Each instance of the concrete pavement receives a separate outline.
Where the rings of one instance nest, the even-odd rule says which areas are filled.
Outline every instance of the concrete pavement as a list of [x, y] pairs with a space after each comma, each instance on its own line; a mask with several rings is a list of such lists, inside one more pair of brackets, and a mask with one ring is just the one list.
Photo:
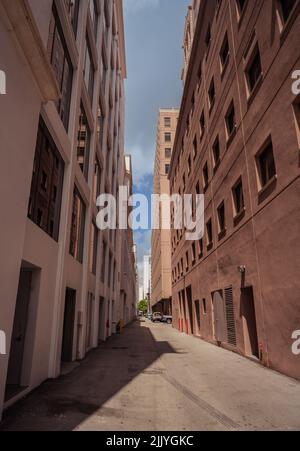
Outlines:
[[300, 383], [265, 368], [237, 355], [178, 332], [166, 325], [147, 322], [136, 322], [126, 329], [123, 335], [114, 337], [94, 351], [70, 374], [53, 381], [48, 381], [32, 394], [6, 412], [0, 430], [67, 430], [130, 431], [249, 430], [300, 430]]

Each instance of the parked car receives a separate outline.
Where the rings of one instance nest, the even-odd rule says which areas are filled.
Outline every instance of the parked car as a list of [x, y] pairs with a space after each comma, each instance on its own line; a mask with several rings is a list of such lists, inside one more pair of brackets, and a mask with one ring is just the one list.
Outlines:
[[147, 316], [148, 320], [152, 321], [152, 317], [153, 315], [152, 314], [148, 314]]
[[162, 322], [163, 317], [162, 313], [158, 312], [154, 312], [152, 316], [152, 322]]
[[172, 316], [168, 315], [164, 315], [161, 321], [168, 324], [172, 324]]

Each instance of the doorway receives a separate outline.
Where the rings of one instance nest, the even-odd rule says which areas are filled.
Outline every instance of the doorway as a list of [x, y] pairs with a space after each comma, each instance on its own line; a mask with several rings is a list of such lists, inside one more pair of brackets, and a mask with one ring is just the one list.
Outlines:
[[214, 330], [215, 340], [219, 343], [226, 342], [226, 322], [225, 317], [224, 302], [223, 298], [222, 291], [217, 291], [213, 293], [213, 301], [214, 323]]
[[76, 291], [67, 287], [66, 292], [65, 303], [64, 322], [63, 329], [62, 352], [61, 361], [67, 363], [73, 361], [73, 349], [74, 331], [75, 323], [76, 301]]
[[257, 327], [255, 306], [253, 290], [253, 287], [246, 287], [241, 289], [241, 313], [243, 320], [244, 337], [245, 349], [245, 354], [250, 357], [254, 357], [259, 358], [259, 348], [257, 331]]
[[11, 343], [8, 367], [6, 389], [6, 399], [10, 397], [10, 393], [13, 397], [14, 392], [27, 387], [22, 387], [22, 376], [24, 356], [24, 352], [27, 330], [29, 306], [31, 294], [32, 280], [32, 271], [28, 269], [21, 269], [17, 297], [11, 342]]
[[192, 335], [194, 334], [194, 330], [193, 313], [193, 306], [192, 293], [192, 289], [190, 285], [186, 290], [187, 299], [189, 315], [190, 329]]

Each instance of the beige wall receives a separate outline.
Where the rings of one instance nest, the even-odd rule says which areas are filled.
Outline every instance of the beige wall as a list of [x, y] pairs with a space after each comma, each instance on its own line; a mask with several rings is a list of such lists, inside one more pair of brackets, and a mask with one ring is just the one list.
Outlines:
[[[85, 341], [88, 292], [94, 296], [92, 316], [92, 347], [97, 347], [99, 338], [104, 339], [114, 331], [113, 318], [116, 323], [121, 317], [120, 296], [121, 260], [121, 234], [117, 232], [115, 237], [107, 232], [99, 233], [97, 273], [92, 275], [89, 270], [90, 226], [97, 213], [92, 194], [94, 161], [96, 153], [102, 166], [101, 192], [116, 192], [124, 177], [124, 77], [126, 73], [124, 43], [122, 0], [108, 1], [109, 31], [104, 30], [104, 0], [97, 2], [100, 9], [97, 39], [94, 43], [96, 66], [93, 101], [90, 107], [84, 85], [83, 72], [86, 30], [89, 26], [88, 3], [83, 1], [80, 6], [77, 36], [75, 41], [63, 0], [56, 0], [74, 70], [69, 130], [65, 131], [52, 100], [58, 95], [57, 85], [46, 55], [52, 0], [46, 0], [42, 2], [34, 0], [9, 2], [0, 0], [0, 15], [1, 69], [7, 74], [7, 96], [0, 96], [0, 114], [4, 120], [0, 121], [1, 151], [0, 181], [1, 187], [1, 205], [5, 213], [0, 223], [1, 249], [6, 258], [1, 260], [0, 329], [6, 332], [8, 347], [6, 356], [0, 356], [0, 414], [3, 406], [6, 378], [19, 277], [21, 265], [34, 269], [22, 373], [22, 382], [31, 390], [47, 378], [59, 376], [61, 369], [61, 352], [66, 286], [77, 291], [73, 349], [73, 360], [84, 358], [87, 351]], [[65, 163], [65, 168], [59, 237], [58, 244], [27, 218], [27, 214], [38, 125], [41, 114]], [[79, 263], [69, 255], [70, 231], [74, 182], [86, 205], [86, 210], [83, 264]], [[85, 180], [78, 165], [76, 153], [79, 112], [81, 99], [85, 106], [92, 132], [89, 163], [89, 180]], [[15, 44], [19, 30], [12, 32], [8, 12], [12, 18], [18, 7], [24, 14], [24, 4], [32, 16], [19, 45]], [[106, 114], [102, 147], [97, 141], [96, 133], [98, 102], [100, 96]], [[109, 88], [113, 93], [117, 82], [121, 90], [113, 106], [111, 123], [119, 124], [115, 133], [108, 126]], [[104, 91], [100, 77], [102, 45], [105, 38], [104, 46], [109, 66], [106, 85]], [[109, 250], [116, 264], [115, 286], [108, 287], [108, 264]], [[100, 296], [104, 299], [104, 315], [99, 323], [99, 308]], [[106, 264], [105, 281], [101, 282], [101, 267], [104, 260]], [[115, 15], [118, 38], [112, 34], [113, 15]], [[107, 254], [103, 255], [103, 238], [108, 242]], [[111, 51], [114, 51], [115, 67], [110, 67]], [[26, 18], [19, 15], [20, 24], [27, 24]], [[111, 141], [111, 151], [107, 150], [108, 135]], [[115, 181], [112, 185], [113, 167], [116, 172]], [[108, 314], [110, 327], [106, 329]], [[6, 406], [17, 400], [16, 396]], [[24, 396], [26, 390], [18, 396]]]

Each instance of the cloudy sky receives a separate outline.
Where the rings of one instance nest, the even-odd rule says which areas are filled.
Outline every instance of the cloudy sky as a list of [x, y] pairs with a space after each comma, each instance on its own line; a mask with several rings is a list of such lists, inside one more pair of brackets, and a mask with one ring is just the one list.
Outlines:
[[[135, 191], [150, 196], [152, 192], [154, 159], [158, 111], [160, 107], [179, 107], [182, 93], [182, 84], [180, 78], [183, 57], [182, 46], [184, 24], [187, 8], [192, 0], [124, 0], [125, 29], [128, 78], [126, 82], [126, 152], [131, 153], [133, 157], [133, 164]], [[135, 240], [138, 246], [139, 267], [141, 270], [143, 256], [151, 252], [151, 231], [140, 231], [135, 233]]]

